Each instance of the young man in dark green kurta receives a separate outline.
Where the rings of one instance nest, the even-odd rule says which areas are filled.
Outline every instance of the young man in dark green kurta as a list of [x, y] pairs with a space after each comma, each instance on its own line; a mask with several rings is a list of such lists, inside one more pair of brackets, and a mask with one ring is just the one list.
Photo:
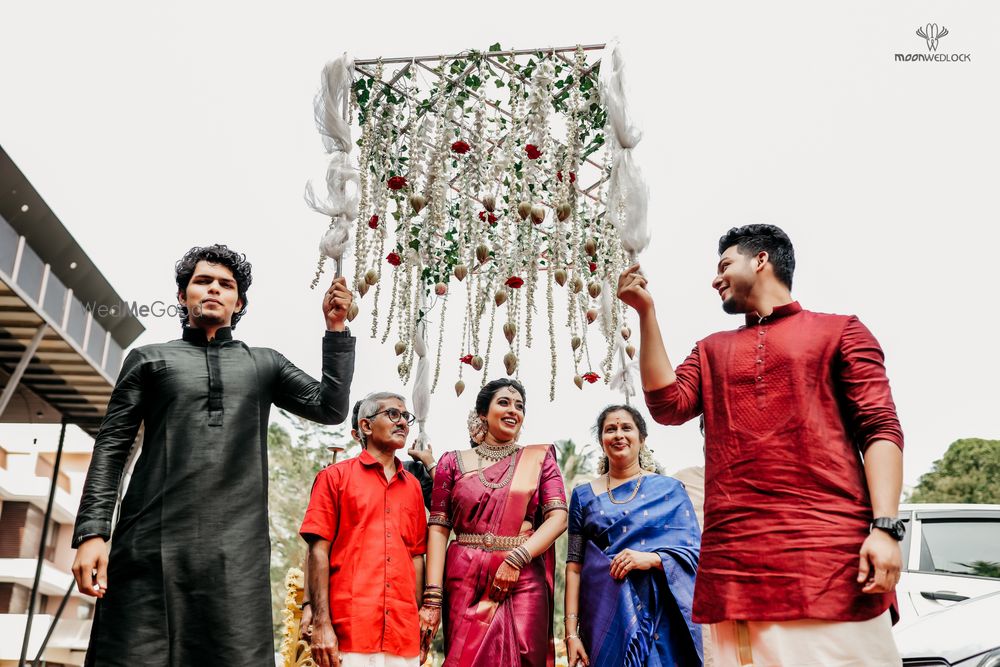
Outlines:
[[[353, 374], [355, 340], [344, 325], [352, 297], [343, 278], [335, 280], [322, 300], [327, 332], [323, 339], [323, 380], [316, 381], [274, 350], [249, 346], [233, 338], [232, 330], [246, 309], [251, 267], [244, 257], [222, 245], [191, 249], [176, 265], [178, 299], [182, 308], [183, 336], [179, 340], [135, 348], [125, 360], [97, 438], [72, 540], [78, 552], [72, 569], [81, 593], [99, 597], [86, 664], [102, 666], [187, 667], [198, 665], [269, 667], [274, 664], [270, 604], [266, 432], [271, 404], [323, 424], [338, 424], [348, 416], [349, 390]], [[111, 522], [123, 469], [141, 423], [145, 426], [142, 454], [138, 459], [115, 526]], [[109, 557], [105, 542], [114, 535]]]

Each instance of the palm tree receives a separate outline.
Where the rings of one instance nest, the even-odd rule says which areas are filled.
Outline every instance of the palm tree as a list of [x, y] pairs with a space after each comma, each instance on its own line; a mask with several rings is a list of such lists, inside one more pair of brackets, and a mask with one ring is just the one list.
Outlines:
[[[600, 453], [597, 447], [589, 444], [579, 448], [573, 440], [554, 441], [559, 466], [564, 478], [568, 497], [576, 486], [588, 482], [593, 478], [596, 461]], [[555, 629], [556, 637], [563, 636], [565, 576], [565, 558], [568, 540], [567, 534], [563, 533], [556, 542], [555, 597]], [[557, 642], [557, 646], [561, 646], [561, 642]]]

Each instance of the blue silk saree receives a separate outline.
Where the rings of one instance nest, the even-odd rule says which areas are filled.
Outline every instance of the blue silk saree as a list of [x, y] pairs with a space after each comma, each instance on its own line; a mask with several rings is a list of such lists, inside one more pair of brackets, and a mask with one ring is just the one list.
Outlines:
[[[582, 563], [579, 608], [579, 634], [593, 667], [700, 667], [703, 663], [701, 628], [690, 620], [701, 536], [694, 510], [682, 484], [673, 478], [651, 474], [643, 477], [637, 493], [628, 502], [639, 480], [634, 480], [613, 489], [617, 503], [611, 503], [607, 493], [596, 496], [590, 484], [584, 484], [573, 490], [569, 516], [569, 545], [567, 561]], [[610, 576], [610, 560], [624, 549], [658, 553], [664, 569], [633, 570], [620, 582]]]

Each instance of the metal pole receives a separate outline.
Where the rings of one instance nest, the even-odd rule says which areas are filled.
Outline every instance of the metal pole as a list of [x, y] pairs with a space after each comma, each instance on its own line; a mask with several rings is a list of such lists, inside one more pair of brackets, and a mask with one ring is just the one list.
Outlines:
[[36, 332], [32, 340], [28, 345], [22, 354], [21, 358], [10, 377], [7, 384], [0, 395], [0, 415], [3, 414], [21, 379], [24, 373], [38, 349], [48, 329], [47, 324], [43, 323]]
[[39, 586], [49, 528], [61, 461], [67, 423], [64, 417], [62, 421], [55, 462], [53, 468], [52, 477], [40, 542], [33, 584], [29, 600], [28, 613], [18, 666], [25, 667], [28, 646], [34, 613], [34, 609]]
[[57, 623], [58, 622], [75, 587], [75, 581], [72, 581], [65, 594], [60, 604], [46, 634], [32, 663], [32, 667], [39, 667], [39, 662], [44, 651]]

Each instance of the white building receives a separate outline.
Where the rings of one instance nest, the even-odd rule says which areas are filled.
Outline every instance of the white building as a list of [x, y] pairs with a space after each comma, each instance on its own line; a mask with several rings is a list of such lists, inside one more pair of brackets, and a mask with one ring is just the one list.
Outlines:
[[[145, 329], [5, 152], [0, 147], [0, 667], [17, 666], [22, 653], [26, 627], [31, 623], [25, 658], [30, 665], [45, 642], [42, 664], [52, 667], [82, 664], [89, 638], [94, 603], [74, 590], [70, 570], [74, 553], [70, 546], [74, 522], [96, 432], [121, 364], [123, 351]], [[65, 425], [65, 438], [60, 449], [60, 425]], [[45, 521], [51, 493], [51, 515]]]

